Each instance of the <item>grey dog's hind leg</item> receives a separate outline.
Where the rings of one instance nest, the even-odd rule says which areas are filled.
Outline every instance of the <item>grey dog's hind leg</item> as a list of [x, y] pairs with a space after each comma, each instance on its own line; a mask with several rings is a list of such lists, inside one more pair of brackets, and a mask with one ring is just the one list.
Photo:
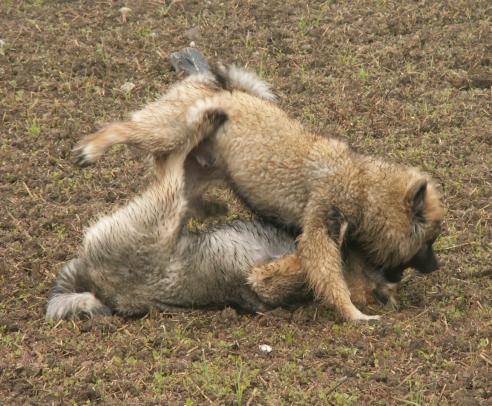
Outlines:
[[[138, 260], [146, 255], [154, 254], [155, 244], [158, 244], [160, 253], [164, 258], [172, 253], [183, 225], [187, 204], [185, 196], [184, 173], [183, 162], [185, 158], [185, 154], [173, 154], [166, 158], [156, 158], [155, 163], [157, 174], [167, 177], [165, 182], [157, 182], [146, 190], [142, 195], [135, 198], [128, 205], [101, 219], [86, 232], [83, 245], [83, 252], [86, 258], [99, 267], [106, 268], [114, 263], [131, 264], [138, 270]], [[135, 248], [139, 249], [140, 254], [135, 253]]]
[[169, 57], [170, 62], [174, 68], [178, 72], [184, 72], [188, 75], [210, 72], [210, 67], [203, 54], [195, 48], [187, 47], [180, 51], [172, 53]]

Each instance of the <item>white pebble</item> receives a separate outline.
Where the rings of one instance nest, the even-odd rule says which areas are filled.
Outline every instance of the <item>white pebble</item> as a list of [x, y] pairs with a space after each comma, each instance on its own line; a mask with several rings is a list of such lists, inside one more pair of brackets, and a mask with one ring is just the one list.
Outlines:
[[122, 7], [119, 9], [120, 15], [121, 13], [121, 18], [123, 23], [126, 23], [128, 17], [132, 10], [128, 7]]
[[134, 83], [130, 82], [125, 82], [120, 88], [120, 90], [126, 93], [130, 93], [135, 87], [136, 85]]
[[259, 348], [261, 352], [269, 353], [272, 352], [272, 347], [269, 345], [265, 344], [261, 344], [260, 346], [259, 344]]

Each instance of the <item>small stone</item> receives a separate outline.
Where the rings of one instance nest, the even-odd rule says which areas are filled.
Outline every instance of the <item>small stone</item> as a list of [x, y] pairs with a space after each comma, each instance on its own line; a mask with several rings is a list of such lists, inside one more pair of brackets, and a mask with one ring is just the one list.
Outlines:
[[195, 41], [191, 41], [189, 44], [189, 46], [194, 48], [195, 46], [196, 48], [196, 44]]
[[127, 19], [132, 10], [128, 7], [121, 7], [119, 10], [121, 17], [122, 22], [125, 23], [127, 22]]
[[120, 90], [126, 93], [130, 93], [135, 87], [136, 85], [134, 83], [130, 82], [125, 82], [120, 88]]
[[269, 345], [265, 344], [261, 344], [260, 346], [259, 344], [259, 348], [261, 352], [267, 353], [271, 353], [272, 351], [272, 347]]

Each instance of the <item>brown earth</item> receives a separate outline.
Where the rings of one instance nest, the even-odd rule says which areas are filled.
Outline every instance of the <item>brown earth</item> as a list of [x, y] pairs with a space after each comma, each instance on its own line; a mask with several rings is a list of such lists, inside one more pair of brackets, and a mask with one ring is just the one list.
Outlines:
[[[486, 1], [342, 1], [312, 2], [251, 0], [247, 1], [25, 1], [1, 0], [0, 13], [0, 404], [105, 404], [326, 404], [487, 405], [492, 397], [491, 170], [492, 166], [491, 75], [492, 48], [490, 3]], [[412, 276], [401, 290], [401, 310], [385, 312], [384, 320], [375, 324], [342, 324], [331, 310], [312, 305], [293, 312], [278, 311], [265, 315], [239, 315], [231, 310], [174, 315], [153, 313], [141, 319], [110, 318], [49, 324], [43, 318], [47, 296], [59, 267], [76, 254], [83, 228], [99, 214], [127, 201], [146, 185], [145, 164], [121, 147], [95, 166], [82, 171], [71, 164], [71, 149], [78, 138], [95, 128], [96, 123], [117, 119], [155, 97], [177, 78], [167, 62], [168, 53], [188, 45], [192, 41], [211, 58], [248, 66], [273, 83], [284, 109], [313, 129], [346, 139], [359, 150], [426, 169], [441, 183], [447, 209], [445, 231], [437, 244], [443, 268], [429, 277]], [[119, 10], [124, 4], [133, 9], [124, 23]], [[235, 201], [228, 217], [243, 215]], [[270, 344], [274, 350], [269, 354], [259, 351], [259, 344]], [[136, 85], [131, 91], [120, 90], [127, 81]]]

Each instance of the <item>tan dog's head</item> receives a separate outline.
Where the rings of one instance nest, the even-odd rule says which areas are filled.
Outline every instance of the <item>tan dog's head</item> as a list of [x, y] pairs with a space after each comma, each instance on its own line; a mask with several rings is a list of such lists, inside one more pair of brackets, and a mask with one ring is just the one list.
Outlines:
[[440, 233], [443, 213], [439, 194], [435, 186], [426, 176], [415, 169], [398, 167], [391, 165], [380, 164], [375, 171], [374, 184], [367, 196], [371, 205], [364, 214], [363, 225], [357, 235], [351, 236], [356, 240], [366, 259], [369, 264], [383, 273], [387, 281], [393, 283], [399, 282], [405, 269], [411, 267], [422, 273], [430, 273], [438, 269], [439, 264], [432, 247], [434, 242]]

